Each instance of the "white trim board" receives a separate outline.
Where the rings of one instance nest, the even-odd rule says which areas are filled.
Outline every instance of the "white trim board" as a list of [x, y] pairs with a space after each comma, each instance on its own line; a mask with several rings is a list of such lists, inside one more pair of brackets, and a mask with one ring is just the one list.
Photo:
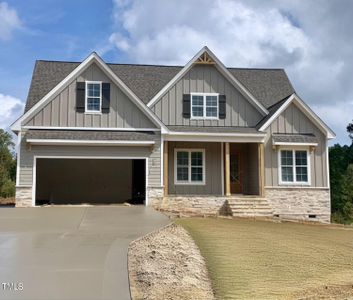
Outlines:
[[265, 139], [266, 135], [264, 134], [244, 134], [240, 133], [238, 134], [218, 133], [211, 134], [207, 133], [183, 132], [171, 132], [168, 134], [163, 135], [164, 141], [174, 141], [205, 142], [223, 142], [246, 143], [263, 143]]
[[148, 173], [149, 161], [148, 157], [122, 157], [124, 156], [118, 157], [120, 156], [116, 157], [109, 156], [111, 157], [91, 156], [60, 156], [40, 155], [34, 155], [33, 158], [33, 164], [32, 185], [32, 206], [35, 207], [36, 183], [36, 173], [37, 159], [115, 159], [113, 160], [122, 159], [132, 160], [137, 159], [144, 159], [145, 161], [145, 173], [146, 178], [145, 189], [145, 206], [148, 206], [148, 182], [149, 178]]
[[326, 136], [329, 139], [335, 138], [336, 136], [334, 132], [316, 115], [308, 105], [306, 105], [304, 101], [299, 98], [299, 96], [294, 93], [290, 96], [274, 114], [259, 128], [259, 131], [265, 131], [278, 116], [284, 112], [287, 107], [292, 103], [295, 103], [302, 113], [303, 113], [322, 131]]
[[25, 129], [29, 129], [48, 130], [72, 130], [85, 131], [83, 130], [90, 131], [161, 131], [161, 129], [159, 128], [132, 128], [112, 127], [74, 127], [46, 126], [24, 126], [21, 128]]
[[102, 146], [147, 146], [154, 145], [156, 141], [140, 141], [118, 140], [120, 141], [114, 140], [78, 140], [58, 139], [27, 139], [27, 142], [34, 145], [64, 145], [93, 146], [97, 146], [95, 145]]
[[215, 63], [215, 66], [220, 73], [228, 79], [248, 100], [261, 114], [265, 116], [269, 113], [267, 109], [252, 95], [248, 89], [237, 80], [223, 64], [209, 48], [205, 46], [185, 65], [183, 69], [152, 98], [147, 105], [148, 107], [152, 107], [171, 87], [189, 71], [200, 56], [206, 52]]
[[109, 67], [98, 55], [97, 53], [93, 52], [78, 66], [64, 79], [59, 83], [48, 93], [39, 101], [31, 108], [19, 118], [11, 125], [11, 130], [15, 132], [20, 131], [22, 125], [27, 121], [37, 112], [42, 108], [65, 88], [69, 84], [83, 72], [87, 68], [95, 62], [102, 70], [128, 97], [131, 100], [139, 107], [141, 111], [145, 113], [148, 118], [155, 124], [163, 129], [167, 132], [169, 131], [162, 122], [158, 118], [123, 82]]

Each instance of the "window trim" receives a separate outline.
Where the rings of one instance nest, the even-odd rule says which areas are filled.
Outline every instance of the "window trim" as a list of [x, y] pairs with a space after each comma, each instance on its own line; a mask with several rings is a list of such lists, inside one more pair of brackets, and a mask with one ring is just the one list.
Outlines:
[[[277, 165], [278, 169], [278, 179], [279, 185], [304, 186], [311, 186], [311, 153], [307, 147], [280, 147], [278, 151], [278, 157], [277, 155], [278, 163]], [[308, 179], [306, 182], [302, 181], [297, 181], [296, 176], [296, 172], [295, 153], [297, 151], [305, 151], [307, 156], [307, 169]], [[282, 178], [282, 172], [281, 155], [281, 151], [292, 151], [293, 159], [293, 181], [283, 181]]]
[[[196, 93], [190, 93], [190, 119], [193, 120], [219, 120], [219, 93], [200, 93], [194, 92]], [[206, 96], [216, 96], [217, 98], [217, 116], [215, 117], [207, 117], [206, 114]], [[192, 100], [193, 96], [203, 96], [203, 115], [202, 117], [198, 116], [193, 116], [193, 109]]]
[[[102, 112], [102, 81], [85, 81], [85, 114], [101, 114]], [[100, 98], [100, 103], [99, 107], [100, 107], [99, 111], [93, 110], [89, 110], [87, 109], [88, 97], [88, 84], [99, 84], [100, 86], [100, 95], [99, 100]], [[93, 98], [99, 98], [97, 97], [90, 97]]]
[[[206, 183], [206, 153], [205, 148], [174, 148], [174, 185], [205, 185]], [[191, 178], [191, 169], [192, 165], [191, 164], [191, 153], [194, 152], [202, 152], [202, 172], [203, 180], [201, 181], [192, 181]], [[188, 152], [188, 181], [178, 181], [177, 178], [177, 153], [179, 152]]]

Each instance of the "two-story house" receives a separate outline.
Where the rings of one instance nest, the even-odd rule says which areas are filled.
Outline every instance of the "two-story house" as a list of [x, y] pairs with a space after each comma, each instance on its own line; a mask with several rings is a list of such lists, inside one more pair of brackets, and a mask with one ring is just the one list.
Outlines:
[[106, 63], [94, 52], [82, 62], [36, 61], [24, 114], [10, 127], [18, 136], [18, 155], [16, 205], [20, 207], [48, 204], [105, 204], [129, 202], [139, 203], [174, 212], [201, 214], [217, 214], [227, 212], [242, 216], [273, 216], [330, 222], [330, 199], [328, 149], [328, 140], [334, 138], [335, 133], [298, 97], [283, 69], [250, 69], [228, 68], [205, 46], [184, 67]]

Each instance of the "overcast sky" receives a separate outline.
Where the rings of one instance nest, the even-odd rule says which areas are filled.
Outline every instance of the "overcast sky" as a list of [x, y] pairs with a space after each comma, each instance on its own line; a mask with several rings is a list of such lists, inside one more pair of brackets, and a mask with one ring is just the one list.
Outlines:
[[80, 61], [92, 51], [96, 51], [108, 62], [168, 64], [183, 65], [200, 49], [206, 44], [227, 66], [236, 67], [285, 68], [297, 92], [337, 134], [336, 142], [343, 143], [349, 142], [345, 128], [353, 117], [353, 0], [305, 0], [301, 1], [257, 0], [238, 1], [234, 0], [150, 0], [105, 0], [97, 1], [75, 0], [47, 1], [23, 0], [3, 2], [0, 0], [0, 127], [5, 128], [22, 113], [29, 86], [35, 60], [39, 59]]

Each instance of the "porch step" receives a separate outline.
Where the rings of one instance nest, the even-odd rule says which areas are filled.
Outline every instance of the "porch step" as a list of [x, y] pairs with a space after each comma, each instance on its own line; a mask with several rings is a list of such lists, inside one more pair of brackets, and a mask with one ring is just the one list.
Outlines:
[[241, 197], [237, 198], [236, 197], [229, 199], [227, 199], [230, 210], [233, 216], [255, 216], [268, 217], [273, 216], [273, 211], [266, 198], [254, 197]]

